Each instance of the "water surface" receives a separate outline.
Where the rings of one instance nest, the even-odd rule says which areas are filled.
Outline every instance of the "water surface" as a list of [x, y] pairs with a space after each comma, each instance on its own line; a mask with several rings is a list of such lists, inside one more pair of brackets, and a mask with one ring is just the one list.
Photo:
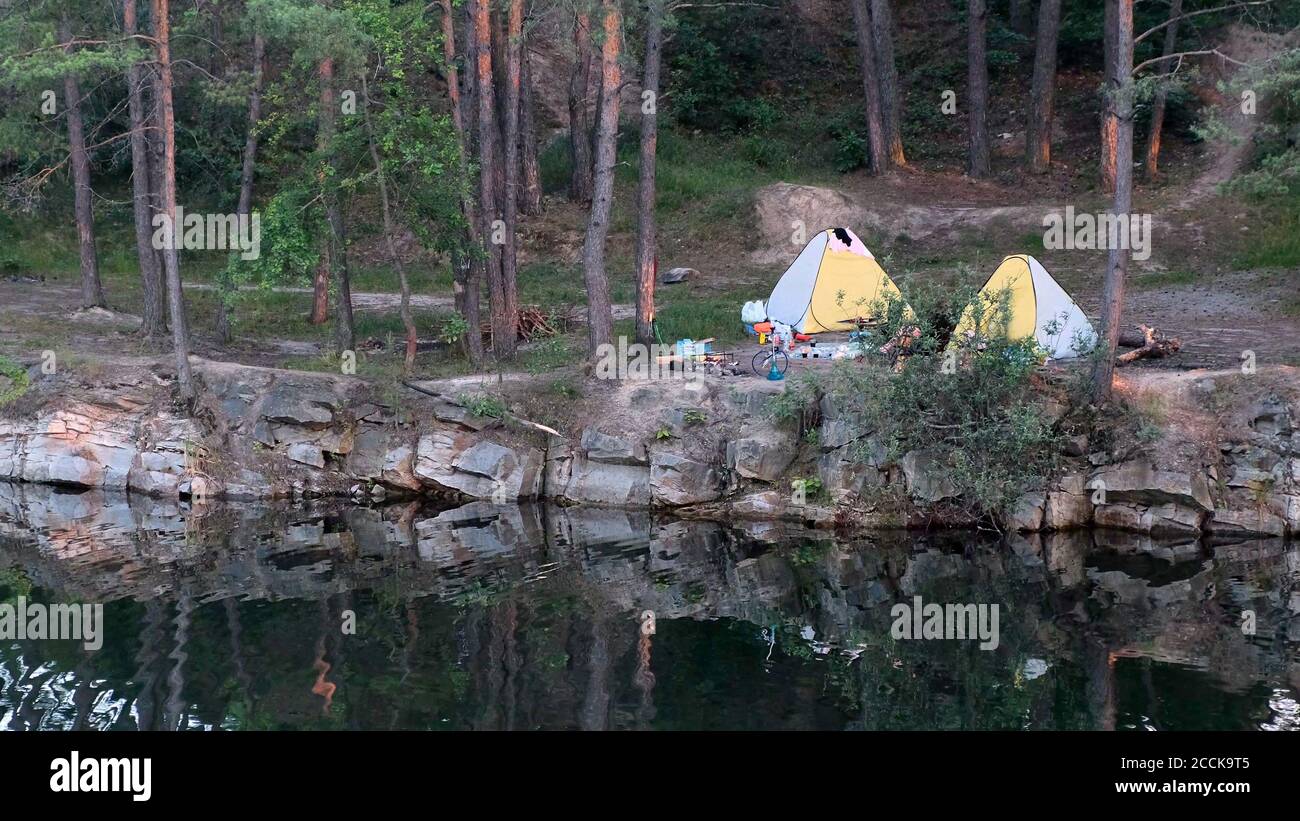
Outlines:
[[[149, 500], [0, 484], [0, 599], [105, 603], [104, 647], [88, 652], [76, 641], [0, 641], [0, 729], [1138, 729], [1293, 729], [1300, 725], [1300, 548], [1277, 540], [1218, 545], [1162, 543], [1118, 532], [1000, 539], [976, 534], [888, 534], [851, 539], [789, 525], [690, 522], [611, 510], [475, 504], [442, 512], [413, 505], [382, 508], [220, 507], [193, 510]], [[890, 607], [916, 596], [927, 602], [999, 604], [999, 647], [981, 651], [976, 641], [895, 640]], [[654, 612], [653, 635], [641, 629], [645, 611]], [[1254, 634], [1242, 630], [1243, 613], [1254, 613]]]

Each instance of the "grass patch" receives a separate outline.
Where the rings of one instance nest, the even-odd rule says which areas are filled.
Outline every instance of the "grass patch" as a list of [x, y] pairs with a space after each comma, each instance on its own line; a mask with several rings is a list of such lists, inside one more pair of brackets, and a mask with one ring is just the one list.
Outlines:
[[1202, 279], [1203, 274], [1188, 270], [1169, 270], [1171, 271], [1156, 272], [1133, 277], [1132, 282], [1134, 288], [1145, 289], [1183, 286], [1197, 283]]
[[1234, 263], [1241, 268], [1289, 268], [1300, 267], [1300, 203], [1292, 202], [1273, 203], [1264, 216], [1253, 226], [1245, 245]]

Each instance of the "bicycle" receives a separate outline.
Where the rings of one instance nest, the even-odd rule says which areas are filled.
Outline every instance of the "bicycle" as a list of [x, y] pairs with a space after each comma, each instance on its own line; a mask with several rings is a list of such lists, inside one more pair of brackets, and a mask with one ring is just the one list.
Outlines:
[[789, 356], [783, 349], [784, 344], [777, 336], [770, 336], [768, 347], [756, 353], [752, 361], [752, 367], [755, 374], [761, 377], [769, 377], [775, 362], [775, 369], [779, 376], [783, 377], [789, 366], [790, 362]]

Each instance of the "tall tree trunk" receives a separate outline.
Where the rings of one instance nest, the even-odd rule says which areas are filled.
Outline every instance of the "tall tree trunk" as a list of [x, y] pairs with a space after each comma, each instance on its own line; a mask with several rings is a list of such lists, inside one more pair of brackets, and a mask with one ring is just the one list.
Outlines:
[[990, 176], [990, 151], [987, 127], [988, 99], [988, 71], [986, 54], [987, 0], [968, 0], [968, 76], [969, 126], [968, 174], [976, 179]]
[[584, 9], [580, 9], [575, 17], [574, 37], [575, 55], [570, 77], [568, 100], [570, 130], [571, 174], [569, 198], [573, 201], [583, 203], [591, 201], [593, 194], [592, 162], [590, 136], [590, 123], [588, 119], [588, 81], [592, 60], [592, 47], [590, 33], [590, 16]]
[[[250, 215], [255, 177], [255, 165], [258, 142], [257, 128], [259, 124], [265, 53], [264, 37], [255, 32], [253, 42], [253, 85], [250, 91], [248, 115], [248, 124], [242, 160], [241, 177], [237, 213], [241, 215]], [[223, 343], [230, 341], [229, 307], [227, 303], [228, 295], [223, 288], [218, 291], [216, 326], [218, 338]], [[214, 19], [220, 21], [218, 12]]]
[[867, 161], [869, 171], [874, 174], [882, 173], [888, 165], [879, 81], [877, 74], [874, 38], [867, 0], [849, 0], [854, 21], [865, 102], [865, 120], [868, 134]]
[[1009, 0], [1008, 15], [1008, 27], [1013, 31], [1019, 32], [1024, 30], [1025, 26], [1025, 5], [1031, 0]]
[[[89, 157], [86, 151], [81, 110], [81, 93], [78, 79], [75, 73], [69, 72], [64, 78], [65, 105], [70, 155], [70, 162], [75, 192], [75, 219], [78, 231], [81, 279], [81, 308], [102, 307], [106, 305], [98, 268]], [[68, 21], [65, 15], [60, 21], [58, 35], [66, 54], [73, 54], [72, 35]]]
[[499, 359], [514, 355], [514, 322], [507, 312], [504, 272], [504, 238], [495, 224], [498, 220], [498, 179], [500, 158], [494, 88], [489, 0], [469, 0], [473, 24], [473, 56], [475, 64], [478, 115], [480, 187], [480, 213], [486, 253], [485, 264], [489, 292], [493, 353]]
[[[317, 143], [317, 148], [323, 157], [328, 155], [328, 135], [332, 133], [332, 125], [335, 107], [332, 81], [333, 69], [333, 59], [322, 59], [318, 67], [318, 77], [320, 81]], [[328, 238], [322, 241], [321, 255], [313, 279], [313, 305], [309, 320], [313, 324], [324, 324], [328, 319], [328, 302], [329, 284], [332, 274], [331, 244]]]
[[[133, 207], [138, 262], [141, 270], [143, 304], [141, 334], [152, 339], [162, 336], [166, 329], [164, 314], [166, 309], [165, 292], [159, 260], [152, 243], [151, 183], [152, 177], [149, 158], [148, 127], [143, 89], [145, 71], [139, 63], [134, 63], [127, 69], [128, 91], [128, 109], [131, 133]], [[123, 22], [125, 35], [130, 38], [138, 33], [139, 26], [136, 0], [123, 0]]]
[[640, 159], [638, 201], [636, 321], [635, 336], [638, 343], [648, 345], [654, 344], [653, 321], [655, 313], [654, 301], [657, 267], [656, 243], [657, 239], [656, 214], [657, 110], [660, 84], [662, 35], [665, 11], [664, 0], [648, 0], [645, 40], [643, 90], [640, 142]]
[[239, 214], [250, 214], [255, 178], [255, 163], [258, 144], [258, 135], [257, 128], [260, 120], [261, 100], [264, 79], [265, 43], [263, 36], [259, 33], [255, 33], [253, 43], [253, 85], [249, 96], [248, 127], [243, 154], [238, 210]]
[[[1156, 90], [1152, 107], [1151, 119], [1146, 151], [1145, 175], [1148, 180], [1154, 180], [1158, 175], [1158, 163], [1169, 85], [1162, 81]], [[1167, 57], [1175, 52], [1177, 39], [1178, 19], [1182, 13], [1182, 0], [1172, 0], [1169, 18], [1170, 22], [1166, 28], [1162, 55]], [[1170, 60], [1162, 64], [1162, 70], [1170, 71]]]
[[[1115, 114], [1117, 158], [1114, 202], [1111, 212], [1125, 220], [1131, 220], [1133, 173], [1134, 90], [1133, 75], [1133, 0], [1117, 0], [1113, 75], [1117, 86], [1111, 97]], [[1117, 242], [1115, 237], [1111, 237], [1102, 301], [1100, 356], [1094, 360], [1092, 379], [1093, 402], [1102, 403], [1111, 395], [1113, 373], [1123, 307], [1127, 271], [1130, 254], [1126, 243]]]
[[[483, 356], [479, 302], [482, 281], [482, 264], [476, 255], [480, 242], [477, 215], [472, 196], [467, 186], [462, 192], [461, 208], [466, 224], [466, 247], [455, 252], [453, 262], [455, 280], [453, 285], [455, 306], [469, 328], [462, 341], [467, 358], [476, 367], [481, 365]], [[451, 0], [441, 0], [445, 68], [453, 124], [457, 138], [459, 173], [468, 186], [469, 174], [468, 160], [469, 150], [469, 137], [459, 83], [454, 22]]]
[[411, 291], [408, 279], [394, 240], [395, 227], [391, 213], [391, 204], [382, 160], [377, 147], [370, 111], [371, 103], [366, 75], [363, 69], [361, 76], [364, 106], [364, 120], [369, 150], [376, 171], [387, 250], [398, 273], [401, 296], [399, 311], [406, 335], [403, 372], [409, 377], [413, 370], [418, 338], [417, 329], [412, 316], [410, 305]]
[[871, 0], [871, 19], [875, 43], [878, 68], [883, 127], [887, 155], [891, 166], [904, 166], [906, 162], [901, 136], [901, 109], [894, 46], [894, 20], [890, 0]]
[[621, 20], [616, 0], [602, 0], [604, 38], [601, 51], [601, 92], [596, 144], [592, 204], [586, 233], [583, 258], [585, 282], [588, 300], [589, 351], [594, 355], [599, 347], [612, 341], [612, 315], [605, 262], [605, 246], [612, 204], [619, 112], [621, 33]]
[[1117, 125], [1113, 98], [1117, 85], [1115, 74], [1115, 59], [1117, 32], [1117, 7], [1119, 0], [1104, 0], [1105, 6], [1104, 14], [1103, 83], [1104, 94], [1101, 133], [1100, 171], [1102, 190], [1106, 193], [1114, 193], [1116, 181]]
[[519, 207], [522, 212], [529, 215], [536, 215], [542, 213], [542, 189], [538, 153], [538, 142], [533, 99], [533, 81], [527, 44], [525, 39], [522, 62], [521, 133], [520, 137], [523, 166], [523, 184], [520, 192]]
[[177, 382], [180, 399], [188, 405], [194, 400], [193, 379], [188, 359], [189, 343], [178, 257], [177, 242], [181, 228], [176, 222], [177, 202], [175, 180], [175, 129], [172, 90], [173, 86], [169, 39], [169, 0], [152, 0], [155, 34], [156, 61], [159, 74], [159, 91], [158, 104], [163, 124], [164, 158], [162, 173], [162, 209], [169, 219], [173, 234], [172, 241], [164, 251], [164, 258], [173, 344], [177, 363]]
[[505, 37], [506, 85], [504, 126], [501, 143], [504, 147], [504, 189], [502, 201], [505, 226], [505, 241], [502, 258], [503, 309], [507, 319], [506, 335], [498, 348], [494, 339], [494, 353], [500, 358], [512, 358], [516, 353], [518, 309], [517, 280], [518, 205], [521, 191], [520, 122], [522, 63], [523, 47], [523, 0], [509, 0]]
[[346, 230], [342, 205], [336, 184], [338, 167], [337, 152], [333, 144], [337, 126], [337, 107], [334, 91], [334, 63], [332, 57], [320, 60], [319, 71], [321, 86], [320, 139], [328, 166], [335, 172], [325, 183], [324, 197], [326, 218], [328, 229], [326, 241], [328, 266], [334, 280], [337, 297], [334, 332], [336, 352], [341, 356], [348, 351], [355, 351], [355, 339], [348, 264]]
[[[161, 75], [156, 64], [151, 61], [141, 67], [147, 73], [152, 90], [152, 112], [151, 127], [148, 132], [149, 168], [151, 175], [150, 207], [153, 221], [164, 214], [163, 200], [165, 155], [165, 146], [163, 114], [159, 101], [162, 95]], [[162, 308], [165, 318], [170, 316], [166, 279], [165, 248], [155, 248], [154, 253], [162, 287]], [[148, 0], [152, 16], [152, 0]]]
[[1061, 0], [1041, 0], [1038, 17], [1033, 77], [1031, 91], [1030, 112], [1027, 126], [1026, 161], [1029, 173], [1042, 174], [1049, 171], [1051, 159], [1051, 139], [1061, 4]]

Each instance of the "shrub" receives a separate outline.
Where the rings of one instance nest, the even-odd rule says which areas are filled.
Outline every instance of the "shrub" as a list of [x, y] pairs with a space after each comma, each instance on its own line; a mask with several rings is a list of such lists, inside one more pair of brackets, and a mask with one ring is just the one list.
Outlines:
[[1058, 442], [1041, 396], [1034, 389], [1034, 374], [1044, 355], [1033, 340], [1007, 340], [1009, 291], [969, 302], [973, 331], [948, 344], [965, 307], [960, 301], [919, 287], [912, 292], [913, 314], [907, 314], [900, 299], [881, 300], [872, 309], [881, 322], [862, 339], [866, 359], [860, 364], [839, 363], [817, 385], [839, 411], [853, 420], [863, 438], [860, 447], [882, 446], [892, 462], [911, 451], [925, 450], [933, 453], [946, 477], [954, 484], [966, 511], [980, 517], [1001, 515], [1024, 492], [1041, 485], [1055, 464]]

